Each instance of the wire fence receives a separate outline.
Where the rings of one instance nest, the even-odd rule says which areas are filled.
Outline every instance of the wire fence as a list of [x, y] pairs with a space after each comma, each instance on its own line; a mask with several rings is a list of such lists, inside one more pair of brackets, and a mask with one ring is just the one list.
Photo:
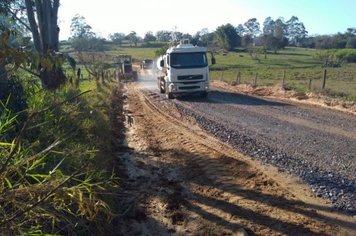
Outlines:
[[210, 75], [213, 80], [220, 80], [235, 84], [249, 84], [255, 86], [278, 86], [278, 85], [301, 92], [321, 92], [333, 97], [341, 97], [350, 100], [356, 100], [356, 69], [344, 68], [321, 68], [319, 69], [269, 69], [256, 71], [234, 70], [231, 69], [227, 70], [214, 70], [210, 72]]

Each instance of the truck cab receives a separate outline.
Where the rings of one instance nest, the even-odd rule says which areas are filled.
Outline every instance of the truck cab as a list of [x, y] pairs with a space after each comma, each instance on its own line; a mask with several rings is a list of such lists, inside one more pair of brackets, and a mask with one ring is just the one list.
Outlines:
[[160, 74], [158, 77], [158, 87], [161, 93], [165, 93], [168, 98], [172, 98], [176, 95], [183, 94], [198, 94], [205, 98], [208, 94], [209, 90], [209, 70], [206, 49], [207, 48], [195, 46], [186, 42], [182, 42], [178, 45], [170, 48], [166, 51], [166, 54], [160, 57], [157, 62], [157, 66]]

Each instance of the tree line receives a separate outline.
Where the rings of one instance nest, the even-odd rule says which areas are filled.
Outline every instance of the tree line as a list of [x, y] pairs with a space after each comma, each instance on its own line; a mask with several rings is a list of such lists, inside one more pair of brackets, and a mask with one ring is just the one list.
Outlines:
[[[216, 47], [228, 50], [240, 47], [249, 49], [255, 46], [263, 47], [264, 49], [276, 51], [284, 48], [288, 46], [302, 47], [320, 49], [343, 48], [356, 48], [356, 28], [349, 28], [343, 33], [339, 33], [332, 35], [323, 35], [309, 36], [306, 28], [303, 22], [296, 16], [292, 16], [288, 21], [281, 17], [274, 19], [271, 17], [267, 17], [261, 26], [255, 17], [250, 19], [244, 23], [234, 26], [230, 23], [219, 26], [215, 31], [209, 32], [206, 27], [194, 34], [185, 33], [174, 30], [160, 30], [156, 32], [149, 31], [141, 38], [134, 30], [127, 34], [120, 32], [113, 33], [108, 36], [109, 40], [122, 46], [123, 42], [129, 42], [132, 46], [143, 45], [149, 46], [149, 44], [174, 42], [183, 39], [189, 39], [192, 44], [201, 46]], [[71, 33], [73, 33], [69, 41], [73, 43], [74, 47], [85, 47], [86, 43], [80, 43], [80, 39], [86, 38], [87, 42], [100, 39], [94, 36], [96, 35], [91, 31], [91, 27], [85, 22], [85, 18], [77, 16], [72, 19]], [[104, 42], [107, 40], [102, 38], [98, 41]], [[94, 42], [89, 45], [96, 45]], [[97, 49], [101, 49], [98, 45]]]

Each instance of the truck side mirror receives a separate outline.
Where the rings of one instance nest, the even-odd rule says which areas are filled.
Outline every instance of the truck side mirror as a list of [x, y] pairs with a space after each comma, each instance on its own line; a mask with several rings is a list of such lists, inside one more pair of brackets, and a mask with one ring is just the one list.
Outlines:
[[160, 63], [160, 67], [164, 67], [164, 60], [161, 60]]
[[211, 64], [214, 65], [216, 64], [216, 60], [215, 57], [212, 57], [211, 60]]

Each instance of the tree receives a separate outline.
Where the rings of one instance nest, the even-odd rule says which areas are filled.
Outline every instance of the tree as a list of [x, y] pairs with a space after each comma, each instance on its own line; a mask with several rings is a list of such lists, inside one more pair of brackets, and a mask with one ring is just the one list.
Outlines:
[[[0, 30], [0, 99], [4, 99], [6, 98], [2, 97], [6, 90], [8, 85], [8, 74], [6, 68], [7, 60], [5, 56], [6, 55], [2, 55], [6, 45], [3, 45], [4, 39], [5, 36], [6, 38], [5, 32], [4, 30]], [[4, 28], [2, 24], [0, 28]]]
[[273, 36], [280, 40], [282, 40], [286, 35], [287, 31], [286, 24], [284, 22], [283, 18], [278, 18], [275, 22], [275, 28], [274, 26]]
[[209, 33], [209, 32], [207, 28], [203, 28], [200, 32], [199, 30], [199, 42], [201, 42], [201, 46], [206, 46], [206, 47], [213, 44], [214, 38], [214, 33]]
[[347, 41], [346, 48], [351, 48], [355, 49], [356, 47], [356, 36], [352, 37], [349, 37]]
[[241, 38], [246, 32], [246, 31], [245, 27], [241, 24], [239, 24], [236, 28], [237, 35], [238, 34]]
[[251, 49], [253, 45], [253, 39], [251, 35], [249, 34], [247, 34], [243, 36], [241, 42], [242, 46], [245, 48]]
[[263, 35], [273, 35], [275, 27], [275, 22], [271, 17], [267, 17], [264, 21], [263, 26]]
[[136, 32], [135, 31], [131, 31], [126, 37], [129, 41], [130, 39], [130, 42], [136, 46], [137, 46], [137, 44], [139, 40], [139, 39]]
[[85, 51], [103, 51], [105, 48], [105, 44], [104, 46], [105, 39], [97, 37], [95, 33], [92, 31], [92, 27], [88, 24], [87, 23], [84, 17], [77, 14], [72, 18], [71, 27], [71, 34], [70, 41], [72, 46], [75, 50], [80, 52]]
[[345, 47], [348, 48], [356, 48], [356, 28], [348, 28], [346, 33], [345, 34], [346, 38], [347, 36], [347, 42]]
[[192, 44], [194, 45], [207, 47], [209, 45], [213, 44], [214, 36], [214, 34], [209, 32], [207, 28], [204, 28], [199, 31], [196, 32], [193, 36], [189, 34], [184, 34], [183, 37], [189, 39], [191, 43]]
[[84, 17], [77, 14], [71, 19], [70, 32], [71, 30], [71, 38], [75, 39], [76, 38], [88, 38], [95, 37], [95, 33], [92, 31], [92, 27], [88, 24], [87, 23], [85, 17]]
[[287, 36], [289, 40], [289, 42], [293, 45], [298, 46], [299, 42], [300, 44], [302, 40], [306, 38], [308, 32], [307, 32], [303, 23], [299, 21], [298, 17], [292, 16], [291, 19], [286, 22], [287, 32]]
[[12, 5], [14, 2], [14, 0], [2, 0], [0, 3], [0, 15], [4, 16], [8, 16], [12, 14], [11, 13], [10, 10]]
[[269, 49], [274, 51], [274, 53], [277, 53], [277, 51], [285, 47], [286, 43], [286, 38], [279, 39], [276, 37], [270, 34], [263, 36], [264, 47], [265, 49]]
[[200, 32], [201, 31], [197, 31], [193, 36], [189, 34], [186, 34], [183, 36], [187, 35], [191, 37], [191, 39], [189, 39], [191, 44], [195, 45], [202, 46], [202, 43], [200, 39], [201, 39]]
[[118, 46], [122, 46], [122, 43], [125, 38], [125, 34], [123, 33], [113, 33], [115, 34], [111, 34], [110, 33], [109, 38], [112, 42], [117, 43], [120, 45]]
[[24, 1], [22, 0], [1, 0], [0, 3], [0, 15], [4, 16], [13, 21], [13, 22], [16, 26], [17, 30], [21, 30], [22, 32], [31, 30], [25, 17], [24, 11], [25, 9]]
[[170, 31], [162, 30], [161, 31], [157, 31], [156, 33], [156, 37], [158, 41], [164, 42], [168, 42], [171, 41], [172, 37], [171, 39], [171, 33]]
[[345, 33], [347, 37], [351, 37], [356, 36], [356, 28], [347, 28], [347, 32]]
[[230, 24], [226, 24], [218, 27], [215, 32], [215, 39], [217, 43], [218, 46], [222, 48], [227, 50], [231, 50], [235, 47], [239, 45], [240, 45], [240, 41], [241, 39], [239, 35], [237, 33], [234, 27]]
[[[184, 38], [184, 34], [182, 32], [176, 31], [171, 31], [171, 41], [176, 42], [178, 42]], [[189, 34], [188, 38], [189, 37], [188, 39], [192, 38], [191, 37]], [[187, 36], [186, 34], [185, 36]]]
[[258, 36], [258, 33], [259, 35], [261, 31], [260, 30], [260, 25], [256, 18], [252, 18], [250, 19], [246, 22], [244, 24], [246, 32], [246, 34], [249, 34], [254, 38]]
[[188, 33], [183, 33], [185, 34], [181, 33], [183, 34], [179, 35], [179, 41], [185, 39], [189, 40], [190, 43], [194, 45], [196, 45], [198, 41], [199, 37], [200, 36], [196, 35], [198, 37], [195, 37]]
[[143, 42], [147, 42], [156, 41], [156, 37], [154, 36], [152, 31], [148, 31], [145, 35], [143, 40], [145, 41]]
[[274, 51], [276, 54], [278, 49], [279, 50], [285, 47], [288, 43], [288, 39], [286, 38], [287, 34], [287, 27], [285, 23], [284, 22], [283, 18], [278, 18], [275, 22], [271, 17], [267, 17], [264, 21], [263, 26], [263, 35], [262, 39], [265, 50], [269, 49]]
[[39, 74], [43, 88], [48, 89], [55, 89], [65, 82], [66, 78], [59, 63], [53, 62], [59, 60], [56, 55], [59, 49], [59, 32], [60, 30], [57, 23], [58, 18], [59, 0], [25, 0], [25, 4], [29, 26], [31, 30], [34, 46], [40, 57], [40, 62], [38, 66]]
[[26, 56], [21, 49], [22, 45], [21, 45], [23, 37], [23, 27], [16, 22], [16, 19], [20, 19], [16, 15], [16, 13], [20, 7], [20, 2], [13, 0], [2, 0], [0, 3], [0, 99], [7, 99], [8, 95], [15, 91], [9, 91], [9, 78], [8, 67], [11, 71], [15, 71], [16, 67], [25, 61]]

